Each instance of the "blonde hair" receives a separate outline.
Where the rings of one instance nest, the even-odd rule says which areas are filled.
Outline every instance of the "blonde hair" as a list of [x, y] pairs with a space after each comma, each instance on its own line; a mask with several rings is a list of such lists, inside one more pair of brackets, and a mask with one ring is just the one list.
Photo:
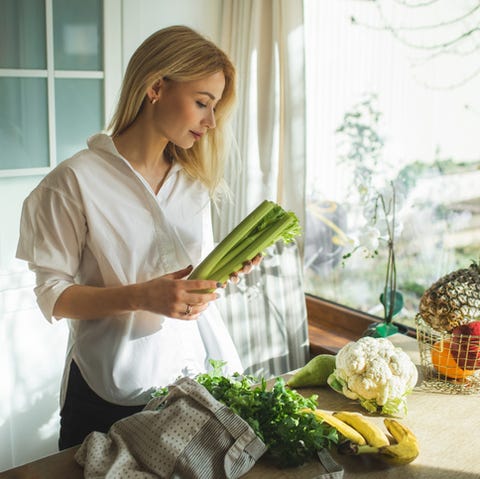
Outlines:
[[212, 197], [224, 186], [223, 179], [225, 161], [231, 138], [227, 120], [232, 112], [235, 102], [235, 68], [227, 55], [212, 42], [190, 28], [183, 26], [172, 26], [157, 31], [147, 38], [136, 50], [129, 61], [123, 81], [117, 108], [108, 127], [112, 136], [117, 136], [127, 129], [136, 119], [146, 99], [146, 92], [158, 79], [166, 77], [170, 80], [179, 82], [197, 80], [221, 71], [225, 77], [225, 86], [222, 97], [216, 106], [215, 118], [217, 127], [211, 130], [190, 149], [182, 149], [171, 143], [167, 144], [166, 153], [181, 164], [188, 175], [201, 181], [208, 189]]

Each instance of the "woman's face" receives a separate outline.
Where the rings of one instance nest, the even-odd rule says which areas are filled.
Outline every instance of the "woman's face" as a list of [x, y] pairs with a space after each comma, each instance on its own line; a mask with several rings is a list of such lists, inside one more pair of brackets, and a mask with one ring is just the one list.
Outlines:
[[186, 149], [190, 148], [210, 129], [215, 127], [215, 108], [223, 93], [225, 85], [225, 78], [223, 72], [218, 72], [199, 80], [180, 82], [165, 80], [161, 82], [158, 92], [158, 100], [153, 106], [153, 127], [156, 132], [179, 147]]

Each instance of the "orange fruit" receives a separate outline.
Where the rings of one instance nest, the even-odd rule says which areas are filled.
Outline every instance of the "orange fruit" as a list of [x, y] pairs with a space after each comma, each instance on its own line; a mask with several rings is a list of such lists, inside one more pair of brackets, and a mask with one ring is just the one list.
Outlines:
[[446, 340], [438, 341], [432, 345], [431, 352], [432, 363], [437, 371], [444, 376], [455, 379], [460, 379], [468, 377], [475, 373], [475, 370], [462, 369], [458, 365], [453, 357], [450, 349], [451, 345], [450, 341]]

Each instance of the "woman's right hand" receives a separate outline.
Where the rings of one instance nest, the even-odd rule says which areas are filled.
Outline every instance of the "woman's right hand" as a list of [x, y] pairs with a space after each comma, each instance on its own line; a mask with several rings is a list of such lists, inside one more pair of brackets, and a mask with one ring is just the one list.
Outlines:
[[196, 319], [208, 306], [211, 301], [216, 300], [219, 296], [216, 292], [207, 293], [199, 292], [214, 290], [222, 286], [216, 282], [211, 280], [192, 280], [186, 279], [193, 269], [190, 265], [189, 267], [167, 274], [138, 285], [141, 289], [141, 301], [140, 308], [155, 313], [179, 319], [188, 320]]

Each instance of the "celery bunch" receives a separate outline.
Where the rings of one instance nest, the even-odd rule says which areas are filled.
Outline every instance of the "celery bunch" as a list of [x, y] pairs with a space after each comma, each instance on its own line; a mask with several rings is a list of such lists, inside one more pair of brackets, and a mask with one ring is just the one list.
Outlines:
[[287, 243], [293, 240], [301, 231], [298, 219], [293, 212], [287, 212], [279, 205], [274, 202], [265, 200], [232, 230], [191, 273], [189, 279], [208, 279], [223, 283], [228, 280], [229, 276], [233, 273], [240, 270], [245, 262], [250, 260], [280, 239]]

